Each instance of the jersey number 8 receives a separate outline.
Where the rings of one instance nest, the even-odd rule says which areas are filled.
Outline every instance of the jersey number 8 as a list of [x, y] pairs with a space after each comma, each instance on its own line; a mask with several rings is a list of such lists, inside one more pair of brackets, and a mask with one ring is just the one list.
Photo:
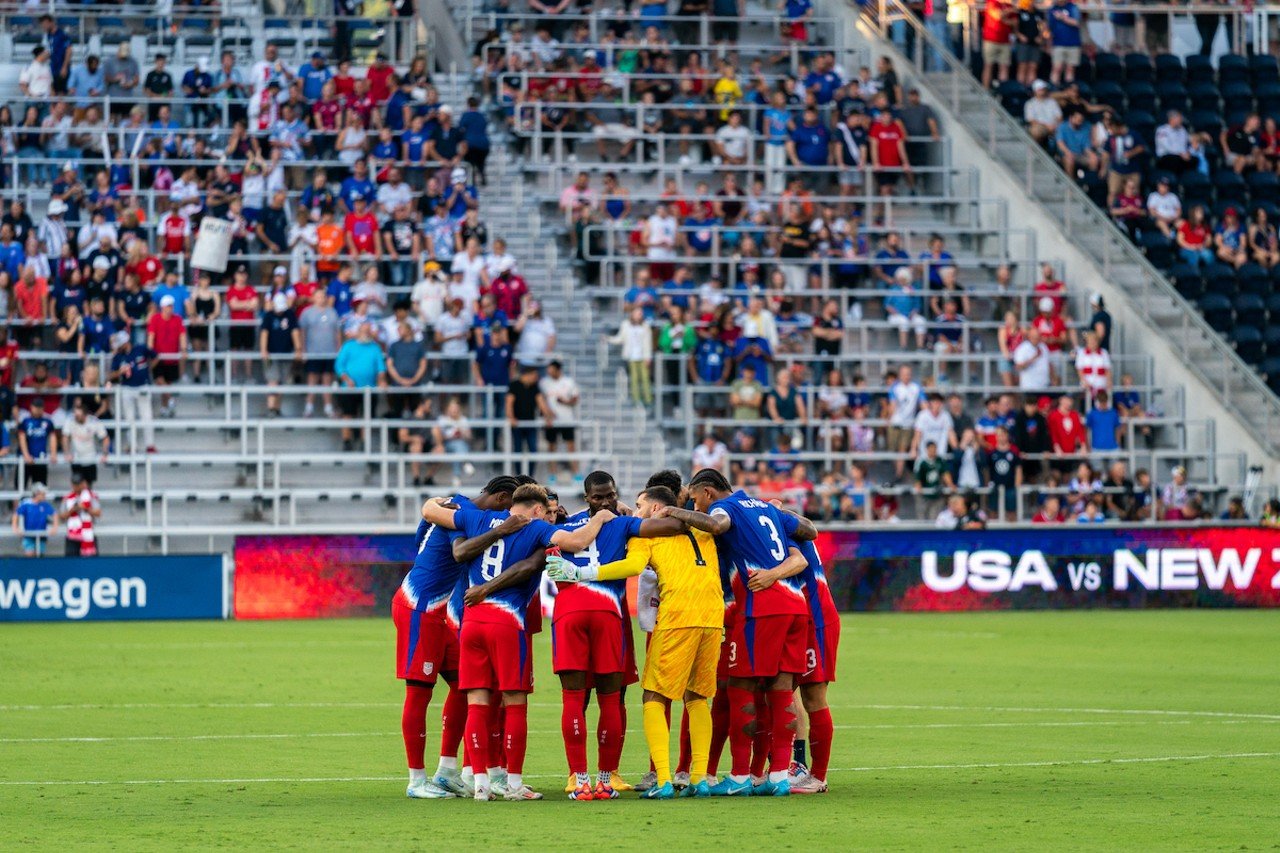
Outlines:
[[481, 562], [481, 574], [485, 581], [493, 580], [502, 572], [505, 552], [505, 544], [504, 540], [499, 540], [489, 547], [483, 554]]

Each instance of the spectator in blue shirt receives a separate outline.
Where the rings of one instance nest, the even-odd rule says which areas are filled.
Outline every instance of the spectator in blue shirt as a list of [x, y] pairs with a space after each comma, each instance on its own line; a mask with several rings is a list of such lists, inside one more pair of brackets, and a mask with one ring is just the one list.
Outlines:
[[839, 76], [835, 71], [835, 56], [829, 52], [825, 52], [814, 60], [811, 71], [805, 76], [803, 83], [805, 90], [813, 94], [818, 105], [825, 105], [831, 102], [836, 91], [841, 86], [842, 82]]
[[[185, 98], [202, 101], [207, 101], [212, 97], [214, 84], [208, 57], [200, 57], [194, 67], [185, 72], [181, 82], [182, 93]], [[203, 127], [213, 124], [217, 118], [216, 112], [210, 103], [195, 103], [187, 107], [194, 127]]]
[[1072, 0], [1055, 0], [1047, 12], [1047, 20], [1052, 48], [1051, 54], [1052, 64], [1050, 82], [1056, 89], [1063, 80], [1069, 83], [1074, 81], [1076, 68], [1080, 62], [1082, 39], [1080, 10]]
[[733, 357], [739, 371], [749, 367], [754, 370], [757, 380], [767, 387], [769, 383], [769, 371], [773, 356], [770, 345], [767, 339], [759, 337], [742, 337], [735, 343]]
[[95, 296], [90, 302], [90, 310], [83, 322], [84, 344], [86, 353], [108, 353], [112, 350], [111, 339], [116, 330], [114, 323], [110, 317], [106, 315], [106, 300], [101, 296]]
[[1100, 390], [1095, 394], [1093, 406], [1084, 419], [1090, 435], [1090, 446], [1095, 451], [1118, 451], [1121, 426], [1120, 414], [1112, 405], [1107, 391]]
[[495, 322], [489, 327], [487, 341], [476, 348], [474, 367], [474, 378], [477, 385], [496, 387], [507, 387], [511, 381], [512, 348], [509, 343], [507, 326]]
[[31, 486], [31, 496], [22, 499], [15, 511], [12, 521], [13, 531], [21, 536], [21, 546], [23, 555], [27, 557], [40, 557], [45, 555], [48, 539], [57, 532], [57, 517], [54, 506], [47, 501], [47, 489], [43, 483], [37, 482]]
[[54, 91], [59, 94], [66, 91], [68, 77], [70, 73], [70, 64], [72, 49], [72, 39], [51, 15], [45, 14], [39, 20], [44, 34], [42, 41], [50, 53], [50, 69], [54, 79]]
[[360, 159], [354, 163], [351, 175], [344, 179], [340, 187], [339, 196], [347, 213], [354, 210], [356, 197], [363, 197], [367, 204], [372, 206], [376, 199], [376, 188], [373, 182], [369, 178], [367, 161]]
[[297, 74], [297, 79], [301, 81], [303, 97], [309, 102], [316, 102], [321, 96], [324, 84], [334, 76], [333, 71], [326, 65], [324, 53], [315, 50], [311, 55], [309, 62], [301, 66]]
[[484, 187], [487, 183], [485, 167], [491, 145], [487, 132], [487, 119], [480, 110], [480, 101], [473, 96], [467, 99], [467, 108], [458, 120], [458, 127], [462, 132], [466, 147], [464, 158], [474, 169], [480, 185]]
[[57, 458], [58, 433], [51, 419], [45, 415], [44, 400], [42, 396], [36, 395], [30, 399], [29, 415], [20, 422], [17, 427], [19, 450], [25, 464], [23, 486], [28, 487], [35, 483], [42, 483], [48, 480], [48, 463]]
[[[891, 232], [886, 235], [883, 247], [875, 255], [876, 264], [872, 268], [873, 276], [880, 282], [881, 286], [888, 287], [894, 286], [896, 273], [910, 260], [910, 256], [901, 246], [901, 237], [895, 232]], [[899, 260], [903, 263], [894, 263]]]
[[67, 84], [67, 95], [74, 97], [76, 110], [84, 110], [104, 94], [106, 88], [104, 71], [101, 67], [99, 57], [91, 54], [87, 56], [83, 64], [75, 66], [71, 71]]
[[[385, 357], [381, 348], [373, 338], [372, 324], [366, 320], [358, 325], [355, 338], [345, 342], [339, 351], [335, 364], [335, 372], [339, 382], [349, 392], [338, 395], [339, 410], [343, 420], [348, 421], [363, 415], [369, 418], [376, 417], [377, 398], [371, 394], [369, 398], [369, 411], [364, 413], [364, 390], [386, 386], [386, 372]], [[349, 452], [355, 448], [353, 430], [345, 425], [342, 429], [343, 450]]]
[[816, 108], [809, 107], [804, 110], [802, 122], [791, 131], [787, 149], [791, 164], [795, 167], [825, 167], [830, 161], [830, 133], [827, 127], [820, 122]]
[[1079, 170], [1083, 169], [1096, 172], [1100, 165], [1098, 154], [1093, 146], [1091, 125], [1086, 120], [1084, 110], [1072, 110], [1065, 122], [1060, 123], [1055, 134], [1055, 145], [1064, 169], [1071, 176], [1079, 178]]
[[330, 299], [330, 303], [340, 317], [344, 317], [352, 311], [352, 294], [351, 283], [352, 269], [350, 264], [343, 264], [338, 271], [337, 275], [330, 281], [326, 289]]
[[888, 321], [897, 329], [900, 349], [907, 350], [908, 332], [915, 332], [917, 350], [925, 347], [926, 325], [922, 312], [922, 299], [916, 292], [912, 285], [912, 274], [910, 268], [904, 266], [896, 269], [894, 276], [894, 290], [884, 298], [884, 306]]
[[658, 290], [651, 285], [650, 273], [647, 268], [641, 267], [635, 271], [632, 287], [627, 290], [624, 296], [624, 314], [629, 313], [631, 308], [639, 307], [644, 311], [645, 319], [651, 321], [655, 318], [658, 299]]

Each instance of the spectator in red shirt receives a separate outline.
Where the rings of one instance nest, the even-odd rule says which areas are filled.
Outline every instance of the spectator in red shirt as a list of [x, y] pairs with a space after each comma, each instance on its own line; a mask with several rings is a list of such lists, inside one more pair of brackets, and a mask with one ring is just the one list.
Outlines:
[[14, 334], [25, 348], [42, 349], [44, 328], [48, 319], [49, 291], [47, 279], [35, 276], [33, 267], [27, 266], [13, 287], [13, 298], [16, 309], [14, 320], [20, 321], [20, 326]]
[[62, 419], [58, 414], [61, 398], [60, 390], [64, 384], [63, 380], [50, 373], [47, 362], [40, 361], [35, 364], [31, 373], [22, 380], [20, 384], [23, 394], [19, 399], [19, 408], [29, 410], [32, 400], [38, 397], [42, 401], [45, 415], [53, 420], [56, 424], [60, 424]]
[[369, 95], [375, 103], [380, 104], [387, 100], [391, 93], [391, 79], [394, 75], [394, 69], [388, 62], [385, 54], [377, 52], [365, 75], [369, 85]]
[[1052, 264], [1043, 263], [1041, 273], [1041, 280], [1034, 285], [1034, 292], [1038, 295], [1048, 296], [1053, 299], [1053, 315], [1062, 317], [1065, 302], [1066, 284], [1056, 277]]
[[344, 231], [346, 235], [346, 247], [349, 255], [372, 255], [376, 258], [381, 256], [378, 245], [379, 226], [376, 218], [368, 209], [365, 199], [361, 196], [356, 196], [354, 210], [344, 217]]
[[[232, 324], [230, 332], [230, 349], [235, 353], [252, 352], [256, 349], [257, 326], [257, 317], [259, 306], [259, 294], [249, 281], [247, 270], [242, 267], [236, 271], [233, 281], [226, 294], [226, 302]], [[232, 361], [232, 375], [241, 374], [247, 378], [250, 370], [250, 361], [238, 358]]]
[[1037, 304], [1038, 312], [1031, 324], [1040, 334], [1041, 339], [1049, 353], [1049, 363], [1051, 371], [1051, 384], [1059, 384], [1062, 374], [1064, 348], [1074, 344], [1063, 317], [1055, 311], [1055, 299], [1049, 296], [1041, 296]]
[[522, 315], [523, 301], [529, 291], [526, 281], [515, 272], [515, 260], [505, 257], [499, 264], [497, 276], [486, 286], [482, 288], [482, 294], [493, 294], [498, 309], [504, 313], [513, 322]]
[[169, 211], [161, 220], [159, 230], [163, 252], [168, 255], [184, 255], [190, 248], [190, 242], [191, 230], [189, 220], [179, 212], [179, 204], [171, 201]]
[[914, 188], [914, 181], [906, 147], [907, 133], [904, 125], [887, 110], [878, 111], [868, 131], [872, 164], [874, 168], [878, 194], [892, 197], [900, 176], [905, 175], [909, 187]]
[[[1057, 408], [1047, 416], [1050, 437], [1055, 455], [1062, 456], [1071, 456], [1089, 453], [1089, 448], [1087, 432], [1078, 412], [1074, 408], [1074, 399], [1069, 395], [1064, 394], [1059, 397]], [[1062, 470], [1070, 471], [1074, 464], [1069, 460], [1054, 465]]]
[[[160, 310], [147, 320], [147, 346], [157, 357], [151, 372], [156, 385], [166, 386], [177, 384], [185, 372], [188, 349], [188, 338], [185, 322], [175, 311], [174, 296], [166, 295], [160, 298]], [[177, 408], [172, 395], [165, 393], [161, 399], [161, 416], [172, 416]]]
[[345, 98], [350, 98], [354, 93], [355, 89], [356, 79], [350, 74], [351, 62], [349, 58], [343, 58], [338, 62], [336, 74], [332, 79], [339, 96]]
[[299, 271], [297, 279], [292, 286], [292, 301], [296, 308], [296, 314], [300, 317], [305, 310], [312, 305], [313, 294], [320, 289], [320, 285], [313, 275], [310, 264], [304, 262], [299, 265]]
[[983, 47], [983, 64], [982, 81], [983, 87], [989, 89], [997, 66], [999, 67], [999, 80], [1004, 83], [1009, 79], [1012, 51], [1010, 40], [1013, 26], [1017, 19], [1017, 12], [1007, 0], [988, 0], [983, 15], [982, 31]]
[[1056, 524], [1063, 523], [1065, 520], [1061, 511], [1061, 502], [1059, 497], [1052, 495], [1046, 497], [1039, 510], [1032, 518], [1032, 524]]
[[125, 267], [126, 276], [131, 273], [137, 275], [141, 285], [145, 288], [155, 283], [163, 272], [163, 266], [158, 258], [149, 252], [147, 244], [142, 240], [135, 240], [130, 244]]

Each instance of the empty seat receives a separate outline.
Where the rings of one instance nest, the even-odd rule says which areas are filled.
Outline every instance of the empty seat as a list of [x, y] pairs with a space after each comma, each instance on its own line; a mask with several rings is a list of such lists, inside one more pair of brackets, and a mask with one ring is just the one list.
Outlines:
[[1108, 81], [1119, 82], [1123, 77], [1124, 65], [1122, 60], [1114, 53], [1102, 52], [1095, 55], [1093, 62], [1093, 76], [1095, 83], [1102, 81]]
[[1185, 78], [1185, 70], [1182, 60], [1176, 55], [1169, 53], [1157, 54], [1154, 60], [1156, 80], [1164, 82], [1183, 82]]
[[1263, 375], [1269, 387], [1275, 392], [1280, 393], [1280, 357], [1268, 356], [1261, 363], [1258, 369]]
[[1172, 109], [1185, 113], [1189, 108], [1189, 96], [1186, 88], [1181, 81], [1163, 81], [1156, 84], [1156, 94], [1161, 114], [1165, 114]]
[[1273, 172], [1254, 172], [1247, 175], [1246, 182], [1251, 198], [1255, 203], [1261, 199], [1273, 203], [1280, 199], [1280, 178]]
[[1258, 364], [1264, 358], [1265, 348], [1263, 335], [1259, 328], [1249, 325], [1235, 327], [1230, 331], [1229, 336], [1240, 358], [1250, 364]]
[[1249, 57], [1248, 65], [1251, 79], [1255, 87], [1268, 83], [1280, 81], [1280, 66], [1275, 57], [1265, 54], [1255, 54]]
[[1222, 294], [1210, 292], [1200, 297], [1197, 301], [1197, 306], [1210, 326], [1221, 332], [1225, 331], [1233, 325], [1234, 317], [1230, 298]]
[[1150, 83], [1155, 80], [1155, 69], [1149, 56], [1143, 53], [1133, 52], [1125, 55], [1123, 62], [1125, 69], [1126, 80], [1133, 82], [1138, 81]]
[[1174, 259], [1173, 243], [1157, 230], [1144, 230], [1139, 241], [1141, 247], [1149, 262], [1158, 269], [1165, 270], [1172, 266]]
[[1239, 293], [1233, 300], [1233, 307], [1238, 317], [1242, 323], [1262, 324], [1266, 318], [1266, 305], [1263, 297], [1255, 293]]
[[1191, 109], [1198, 110], [1219, 111], [1221, 103], [1221, 93], [1213, 81], [1200, 78], [1191, 77], [1186, 87]]
[[1220, 170], [1218, 174], [1214, 176], [1213, 180], [1216, 190], [1218, 202], [1233, 201], [1243, 204], [1247, 196], [1247, 185], [1241, 176], [1230, 170]]
[[1126, 84], [1125, 91], [1127, 107], [1130, 112], [1137, 111], [1152, 113], [1156, 112], [1156, 90], [1150, 81], [1134, 81]]
[[1280, 113], [1280, 81], [1269, 81], [1255, 84], [1254, 90], [1257, 100], [1258, 111], [1264, 115], [1275, 116]]
[[1237, 280], [1235, 268], [1216, 261], [1209, 264], [1203, 271], [1207, 294], [1223, 296], [1228, 298], [1235, 296], [1237, 289]]
[[1237, 287], [1243, 293], [1255, 294], [1264, 297], [1269, 294], [1272, 288], [1271, 274], [1259, 264], [1253, 263], [1247, 263], [1239, 268], [1237, 272]]
[[1253, 89], [1246, 81], [1240, 81], [1223, 84], [1221, 91], [1224, 111], [1228, 114], [1239, 112], [1251, 112], [1255, 105]]
[[1021, 121], [1023, 114], [1023, 108], [1030, 97], [1030, 91], [1020, 83], [1011, 80], [1001, 83], [996, 90], [997, 96], [1006, 110]]
[[1196, 109], [1193, 100], [1192, 111], [1187, 117], [1188, 123], [1194, 130], [1208, 134], [1216, 140], [1224, 126], [1221, 115], [1216, 109]]
[[1179, 293], [1188, 300], [1193, 300], [1203, 294], [1205, 289], [1203, 277], [1198, 267], [1184, 262], [1175, 262], [1168, 271], [1167, 275]]
[[1213, 186], [1208, 176], [1198, 171], [1190, 171], [1182, 174], [1180, 182], [1181, 186], [1181, 197], [1183, 202], [1184, 210], [1188, 209], [1195, 204], [1211, 204], [1213, 197]]
[[[1266, 327], [1264, 333], [1264, 343], [1270, 355], [1280, 357], [1280, 324], [1274, 323]], [[1280, 316], [1280, 300], [1277, 300], [1273, 297], [1267, 301], [1274, 304], [1269, 306], [1269, 315], [1273, 317]]]
[[1118, 113], [1123, 113], [1125, 109], [1125, 98], [1124, 91], [1117, 81], [1107, 79], [1098, 81], [1094, 87], [1094, 96], [1095, 102], [1109, 106]]
[[1228, 83], [1239, 82], [1247, 83], [1249, 79], [1249, 67], [1247, 59], [1243, 56], [1238, 54], [1225, 54], [1218, 59], [1218, 79], [1220, 84], [1224, 86]]

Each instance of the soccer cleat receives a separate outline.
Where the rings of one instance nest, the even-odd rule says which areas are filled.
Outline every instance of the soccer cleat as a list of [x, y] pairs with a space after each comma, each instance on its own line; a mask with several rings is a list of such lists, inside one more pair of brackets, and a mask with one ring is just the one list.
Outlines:
[[671, 782], [665, 782], [661, 786], [655, 785], [646, 790], [641, 794], [641, 798], [653, 800], [669, 800], [675, 798], [675, 792]]
[[460, 771], [456, 769], [438, 771], [436, 776], [429, 782], [446, 791], [459, 796], [474, 794], [474, 784], [467, 785]]
[[441, 799], [454, 798], [456, 794], [435, 784], [433, 780], [426, 780], [417, 784], [410, 785], [406, 792], [406, 797], [417, 799]]
[[508, 776], [506, 770], [499, 770], [489, 774], [492, 789], [495, 796], [500, 797], [506, 793], [508, 785]]
[[683, 789], [679, 795], [682, 798], [706, 798], [711, 796], [710, 787], [705, 779], [696, 784], [691, 784]]
[[766, 777], [765, 781], [761, 784], [752, 787], [751, 795], [755, 797], [766, 796], [773, 796], [778, 797], [785, 796], [789, 796], [791, 792], [791, 782], [787, 779], [777, 782], [771, 782]]
[[568, 777], [568, 780], [563, 791], [566, 793], [572, 793], [579, 787], [576, 778], [576, 774], [571, 772]]
[[828, 788], [827, 783], [814, 777], [810, 774], [806, 774], [804, 777], [791, 781], [791, 794], [796, 795], [804, 795], [823, 794], [828, 792]]
[[759, 776], [751, 775], [749, 781], [753, 787], [758, 787], [764, 784], [767, 780], [767, 776]]
[[592, 793], [592, 799], [601, 801], [615, 799], [620, 796], [617, 790], [608, 783], [597, 781]]
[[673, 775], [672, 783], [674, 787], [679, 790], [682, 790], [686, 788], [690, 785], [690, 774], [687, 772], [678, 772]]
[[751, 796], [753, 793], [753, 788], [750, 781], [736, 782], [730, 777], [726, 777], [717, 784], [709, 787], [709, 793], [713, 796]]
[[568, 799], [576, 801], [591, 801], [596, 798], [592, 788], [589, 784], [583, 784], [576, 787], [568, 793]]
[[621, 777], [619, 773], [615, 772], [611, 774], [610, 786], [616, 791], [623, 792], [636, 790], [634, 786]]
[[521, 785], [519, 789], [508, 790], [502, 795], [504, 800], [511, 801], [526, 801], [539, 800], [543, 799], [543, 794], [534, 791], [526, 785]]
[[641, 778], [638, 783], [633, 786], [635, 791], [642, 792], [648, 791], [656, 785], [657, 779], [655, 771], [647, 771]]
[[706, 783], [707, 782], [708, 786], [713, 787], [719, 784], [721, 780], [717, 775], [712, 774], [708, 774], [705, 778]]
[[473, 798], [477, 801], [493, 801], [496, 797], [491, 784], [488, 786], [481, 785], [475, 785]]
[[809, 769], [804, 763], [793, 760], [790, 764], [788, 772], [789, 778], [793, 781], [809, 775]]

